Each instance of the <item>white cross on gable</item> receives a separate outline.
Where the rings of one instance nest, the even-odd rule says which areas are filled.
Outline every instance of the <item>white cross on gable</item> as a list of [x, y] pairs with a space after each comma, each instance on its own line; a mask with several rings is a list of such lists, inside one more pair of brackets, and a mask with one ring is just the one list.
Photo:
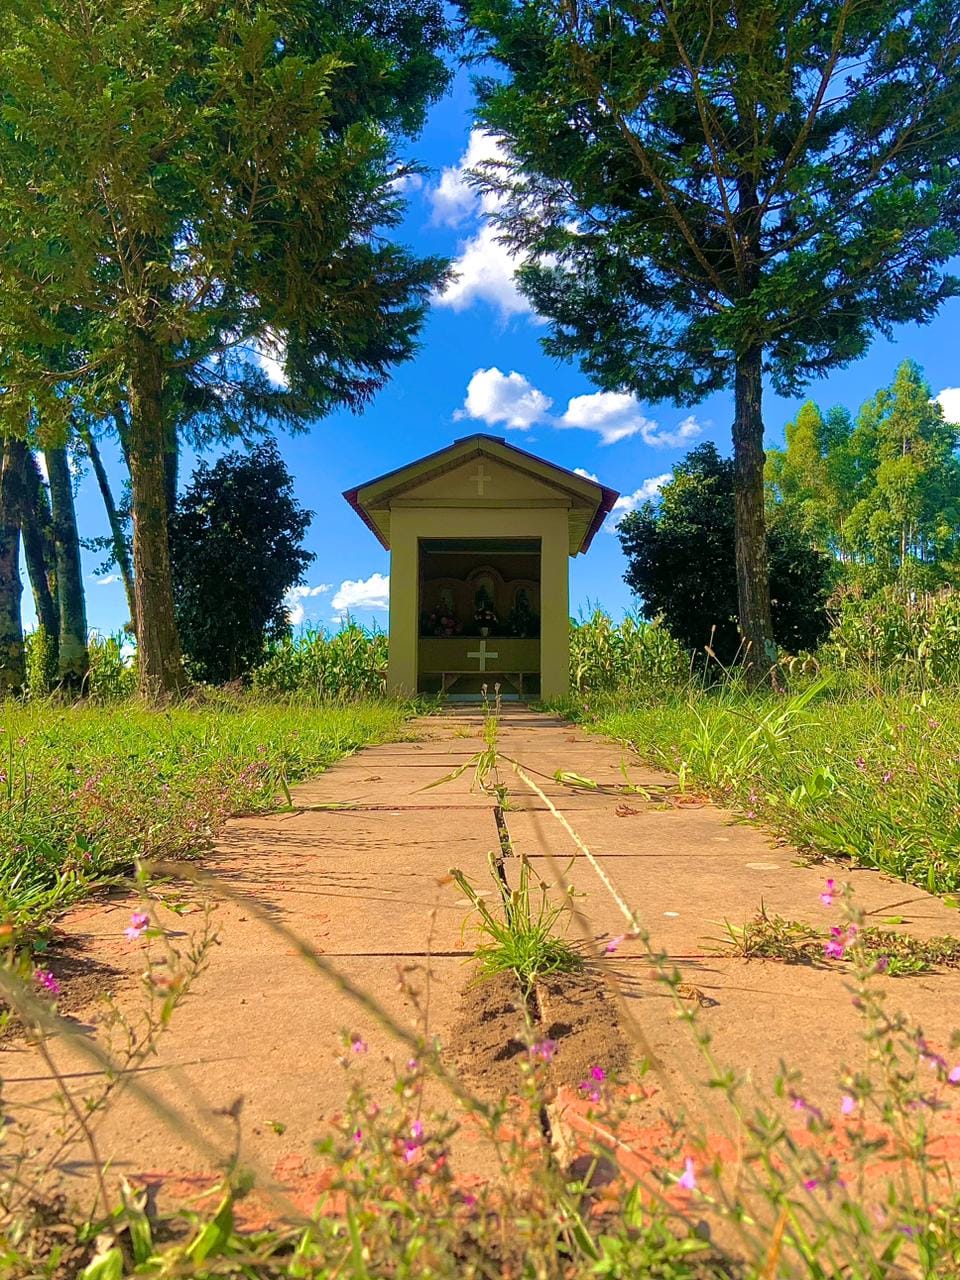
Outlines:
[[482, 461], [478, 466], [476, 474], [473, 478], [477, 486], [477, 492], [478, 496], [485, 496], [485, 486], [492, 481], [493, 477], [485, 473]]
[[486, 640], [481, 640], [478, 651], [467, 652], [467, 658], [475, 658], [479, 660], [479, 672], [486, 672], [486, 662], [488, 658], [495, 659], [499, 658], [499, 653], [495, 651], [487, 651]]

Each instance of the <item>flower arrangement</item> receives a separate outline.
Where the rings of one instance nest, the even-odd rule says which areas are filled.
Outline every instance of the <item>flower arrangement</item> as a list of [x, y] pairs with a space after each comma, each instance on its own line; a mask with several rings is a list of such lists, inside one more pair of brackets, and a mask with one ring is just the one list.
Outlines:
[[508, 616], [508, 626], [512, 635], [522, 638], [539, 636], [540, 619], [533, 611], [526, 593], [522, 592], [518, 596], [515, 604]]
[[498, 625], [499, 620], [497, 615], [493, 608], [484, 605], [477, 608], [474, 615], [474, 622], [479, 630], [481, 635], [485, 635], [491, 630]]
[[449, 637], [460, 633], [461, 628], [453, 612], [438, 606], [422, 619], [421, 634], [443, 637]]

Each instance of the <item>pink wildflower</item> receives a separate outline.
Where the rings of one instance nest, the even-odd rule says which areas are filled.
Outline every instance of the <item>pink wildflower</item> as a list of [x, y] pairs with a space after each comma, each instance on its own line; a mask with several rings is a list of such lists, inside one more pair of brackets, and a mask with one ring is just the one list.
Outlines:
[[843, 1115], [850, 1115], [856, 1110], [856, 1101], [852, 1095], [846, 1094], [841, 1098], [840, 1110]]
[[463, 1193], [461, 1196], [461, 1203], [467, 1207], [472, 1207], [476, 1205], [477, 1201], [476, 1196], [471, 1193]]
[[824, 943], [824, 953], [827, 958], [842, 959], [847, 948], [854, 943], [857, 933], [856, 925], [849, 925], [845, 932], [841, 926], [832, 926], [830, 939]]
[[953, 1085], [957, 1085], [960, 1084], [960, 1065], [959, 1065], [952, 1068], [948, 1075], [948, 1082]]
[[593, 1066], [591, 1069], [590, 1074], [593, 1080], [601, 1082], [606, 1078], [606, 1072], [599, 1066]]
[[819, 896], [819, 900], [823, 906], [828, 907], [832, 905], [835, 893], [835, 881], [832, 879], [827, 879], [824, 891]]
[[363, 1138], [362, 1130], [359, 1128], [354, 1131], [352, 1136], [355, 1143], [358, 1145], [362, 1142], [362, 1136]]
[[415, 1073], [419, 1070], [419, 1065], [418, 1059], [412, 1058], [407, 1062], [406, 1067], [408, 1072]]
[[806, 1191], [814, 1191], [819, 1185], [819, 1180], [815, 1178], [805, 1179], [803, 1185]]
[[579, 1083], [579, 1088], [586, 1096], [590, 1101], [599, 1102], [601, 1097], [601, 1093], [594, 1083], [588, 1080], [584, 1080]]
[[421, 1122], [418, 1120], [411, 1125], [411, 1137], [418, 1142], [422, 1143], [424, 1130]]
[[684, 1172], [677, 1178], [677, 1185], [687, 1190], [692, 1191], [696, 1189], [697, 1185], [694, 1162], [691, 1158], [687, 1157], [684, 1162]]
[[538, 1058], [545, 1062], [551, 1062], [555, 1054], [557, 1047], [557, 1042], [551, 1039], [547, 1039], [543, 1041], [534, 1043], [530, 1048], [530, 1053], [531, 1057]]
[[351, 1049], [356, 1054], [363, 1054], [367, 1052], [368, 1048], [367, 1043], [361, 1038], [357, 1037], [351, 1041]]
[[605, 954], [612, 954], [616, 952], [625, 939], [626, 935], [617, 935], [609, 940], [605, 947]]
[[918, 1046], [919, 1054], [920, 1058], [928, 1062], [932, 1070], [940, 1070], [945, 1072], [947, 1069], [947, 1063], [944, 1057], [931, 1048], [924, 1039], [920, 1039]]
[[133, 912], [130, 918], [130, 923], [124, 931], [125, 937], [130, 941], [137, 941], [150, 924], [149, 917], [146, 913], [140, 912]]
[[885, 784], [889, 783], [893, 778], [894, 776], [893, 772], [888, 770], [882, 776], [882, 782]]
[[36, 983], [45, 993], [55, 998], [61, 994], [61, 985], [49, 970], [39, 968], [34, 970], [33, 978]]

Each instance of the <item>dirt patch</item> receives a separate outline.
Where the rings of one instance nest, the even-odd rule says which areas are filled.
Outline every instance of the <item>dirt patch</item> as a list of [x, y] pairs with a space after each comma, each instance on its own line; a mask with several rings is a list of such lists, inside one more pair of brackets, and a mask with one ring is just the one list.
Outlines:
[[[552, 1057], [545, 1069], [554, 1085], [566, 1084], [574, 1088], [590, 1077], [591, 1067], [600, 1066], [607, 1074], [621, 1072], [628, 1068], [632, 1051], [619, 1023], [617, 1006], [605, 979], [593, 973], [555, 975], [540, 981], [531, 1006], [534, 1040], [555, 1042]], [[470, 982], [462, 994], [460, 1015], [450, 1037], [459, 1073], [482, 1096], [498, 1098], [516, 1092], [520, 1081], [520, 1064], [528, 1060], [527, 1023], [522, 995], [512, 975], [502, 974], [492, 979]]]
[[[57, 1013], [66, 1016], [77, 1016], [114, 991], [125, 975], [112, 967], [93, 958], [84, 945], [64, 935], [53, 937], [50, 951], [36, 957], [36, 966], [51, 973], [61, 988], [56, 1003]], [[20, 1020], [0, 998], [0, 1043], [23, 1033], [23, 1026]]]

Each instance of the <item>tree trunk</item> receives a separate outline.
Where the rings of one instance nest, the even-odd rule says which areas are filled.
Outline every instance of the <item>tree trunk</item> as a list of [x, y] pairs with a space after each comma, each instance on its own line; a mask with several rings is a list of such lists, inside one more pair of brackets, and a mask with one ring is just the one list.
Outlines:
[[166, 491], [167, 472], [166, 441], [162, 403], [163, 376], [161, 352], [147, 334], [139, 333], [134, 338], [129, 375], [130, 423], [128, 433], [128, 452], [132, 491], [134, 577], [140, 694], [155, 702], [181, 692], [186, 686], [176, 625], [169, 551]]
[[22, 497], [20, 519], [25, 559], [39, 625], [43, 628], [48, 642], [55, 654], [59, 632], [59, 609], [57, 597], [57, 582], [53, 548], [52, 518], [46, 490], [33, 452], [21, 442], [16, 442], [21, 452]]
[[164, 462], [165, 488], [168, 520], [176, 508], [178, 483], [179, 463], [179, 451], [175, 428], [168, 428]]
[[49, 481], [56, 567], [59, 622], [59, 648], [57, 672], [59, 683], [64, 689], [82, 693], [89, 671], [86, 616], [78, 531], [67, 449], [59, 446], [44, 451]]
[[735, 417], [733, 426], [735, 510], [735, 553], [738, 594], [739, 625], [744, 649], [744, 662], [751, 679], [757, 682], [764, 678], [776, 661], [777, 653], [773, 632], [769, 585], [764, 507], [764, 463], [762, 406], [762, 348], [755, 346], [737, 356], [735, 374]]
[[25, 653], [22, 626], [21, 608], [22, 586], [19, 568], [20, 544], [19, 513], [20, 498], [15, 451], [11, 440], [5, 438], [0, 469], [0, 694], [7, 696], [22, 693], [26, 682]]
[[131, 624], [135, 624], [135, 602], [132, 565], [122, 522], [115, 503], [107, 474], [98, 447], [90, 430], [84, 426], [80, 433], [91, 461], [111, 529], [114, 555], [123, 584], [130, 616]]

